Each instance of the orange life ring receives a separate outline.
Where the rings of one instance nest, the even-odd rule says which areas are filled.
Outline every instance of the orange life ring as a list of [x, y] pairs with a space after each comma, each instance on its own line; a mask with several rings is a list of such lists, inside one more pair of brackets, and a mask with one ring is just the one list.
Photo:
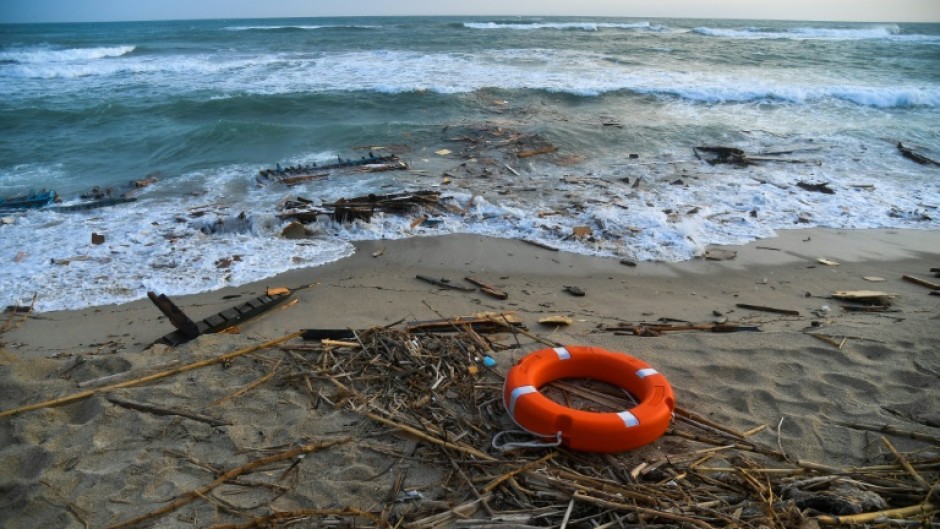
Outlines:
[[[671, 421], [675, 402], [673, 390], [665, 377], [646, 363], [628, 355], [588, 346], [566, 346], [540, 350], [526, 356], [508, 372], [503, 392], [504, 405], [515, 422], [530, 433], [549, 438], [559, 436], [561, 443], [575, 450], [594, 452], [618, 452], [632, 449], [651, 443], [663, 434]], [[544, 384], [564, 378], [588, 378], [611, 384], [626, 390], [638, 400], [639, 404], [630, 410], [606, 413], [575, 410], [558, 404], [538, 391]]]

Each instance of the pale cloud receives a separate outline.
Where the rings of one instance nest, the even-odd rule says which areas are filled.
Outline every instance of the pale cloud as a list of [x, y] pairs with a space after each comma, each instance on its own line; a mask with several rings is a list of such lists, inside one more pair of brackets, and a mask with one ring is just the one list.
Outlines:
[[434, 15], [533, 16], [586, 16], [767, 19], [838, 21], [899, 22], [940, 22], [940, 0], [790, 0], [786, 2], [771, 2], [764, 0], [661, 0], [657, 2], [634, 0], [582, 0], [578, 2], [567, 0], [517, 0], [513, 3], [502, 0], [480, 0], [457, 4], [448, 4], [435, 0], [352, 0], [311, 2], [307, 0], [173, 0], [149, 1], [106, 0], [0, 0], [0, 22], [91, 21], [220, 18], [263, 18], [276, 17]]

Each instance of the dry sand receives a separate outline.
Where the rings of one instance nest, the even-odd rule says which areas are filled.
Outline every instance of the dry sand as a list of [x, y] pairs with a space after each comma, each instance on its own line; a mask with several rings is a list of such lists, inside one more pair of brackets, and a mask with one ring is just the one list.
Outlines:
[[[937, 436], [940, 419], [940, 298], [901, 278], [905, 273], [936, 281], [928, 269], [940, 266], [940, 232], [885, 230], [852, 231], [800, 230], [738, 248], [735, 260], [625, 265], [615, 260], [556, 253], [521, 242], [464, 235], [361, 243], [355, 256], [323, 267], [291, 272], [261, 283], [173, 299], [194, 319], [203, 318], [263, 292], [265, 286], [306, 287], [293, 294], [298, 303], [280, 308], [242, 326], [240, 335], [208, 335], [175, 349], [145, 347], [172, 328], [149, 301], [75, 311], [34, 314], [0, 336], [0, 409], [5, 410], [74, 393], [83, 381], [176, 360], [188, 364], [306, 328], [365, 328], [397, 322], [513, 309], [535, 333], [563, 343], [593, 345], [630, 353], [653, 365], [671, 380], [679, 406], [740, 431], [768, 424], [754, 439], [785, 451], [791, 458], [841, 466], [880, 461], [885, 449], [874, 435], [838, 423], [884, 424]], [[0, 418], [0, 527], [104, 527], [158, 508], [177, 494], [204, 485], [214, 474], [195, 467], [182, 454], [225, 470], [248, 461], [246, 451], [344, 435], [367, 439], [374, 430], [359, 416], [324, 406], [311, 411], [308, 397], [292, 388], [264, 384], [244, 397], [213, 406], [208, 404], [259, 378], [267, 353], [258, 353], [114, 394], [125, 398], [181, 407], [223, 418], [233, 425], [216, 427], [186, 419], [140, 413], [116, 406], [100, 394], [73, 404]], [[390, 488], [389, 457], [351, 443], [306, 456], [301, 469], [301, 485], [272, 505], [279, 509], [348, 507], [373, 510]], [[725, 334], [688, 332], [641, 338], [600, 329], [623, 322], [653, 322], [662, 317], [703, 323], [719, 319], [759, 326], [763, 331]], [[156, 527], [203, 527], [235, 519], [225, 510], [250, 507], [253, 497], [227, 496], [230, 505], [194, 504], [157, 520]], [[898, 295], [888, 313], [844, 312], [833, 290], [884, 290]], [[510, 293], [508, 300], [439, 289], [415, 279], [416, 273], [460, 281], [471, 273]], [[444, 492], [433, 490], [441, 473], [430, 466], [409, 474], [409, 487], [444, 500]], [[502, 374], [523, 355], [543, 346], [521, 337], [524, 347], [494, 355]], [[914, 439], [891, 439], [901, 451], [936, 454], [940, 448]], [[378, 439], [398, 451], [413, 450], [419, 441], [387, 432]], [[565, 314], [575, 322], [557, 331], [538, 326], [538, 318]], [[735, 307], [739, 302], [799, 311], [796, 317]], [[639, 460], [669, 451], [668, 436], [635, 454]], [[580, 298], [564, 291], [569, 284], [587, 292]], [[811, 332], [831, 337], [841, 348], [812, 337]], [[826, 266], [819, 257], [840, 263]]]

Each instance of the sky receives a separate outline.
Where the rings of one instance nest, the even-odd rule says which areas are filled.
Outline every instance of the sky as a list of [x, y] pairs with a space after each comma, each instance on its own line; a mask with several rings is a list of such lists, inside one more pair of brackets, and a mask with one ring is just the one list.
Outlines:
[[283, 17], [431, 15], [532, 16], [599, 16], [657, 18], [718, 18], [882, 22], [940, 22], [940, 0], [584, 0], [476, 0], [472, 2], [449, 3], [438, 0], [100, 0], [0, 0], [0, 23], [75, 22], [221, 18], [276, 18]]

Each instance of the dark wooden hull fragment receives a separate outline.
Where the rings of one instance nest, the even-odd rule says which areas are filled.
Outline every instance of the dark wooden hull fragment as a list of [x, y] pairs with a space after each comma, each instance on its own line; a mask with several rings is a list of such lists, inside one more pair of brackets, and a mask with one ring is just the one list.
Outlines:
[[173, 347], [190, 341], [203, 334], [216, 333], [239, 324], [265, 312], [285, 301], [290, 297], [291, 293], [279, 294], [271, 296], [265, 295], [257, 297], [196, 322], [190, 319], [165, 295], [157, 295], [152, 292], [147, 292], [150, 299], [167, 317], [177, 330], [166, 335], [157, 340], [152, 344], [163, 344]]

